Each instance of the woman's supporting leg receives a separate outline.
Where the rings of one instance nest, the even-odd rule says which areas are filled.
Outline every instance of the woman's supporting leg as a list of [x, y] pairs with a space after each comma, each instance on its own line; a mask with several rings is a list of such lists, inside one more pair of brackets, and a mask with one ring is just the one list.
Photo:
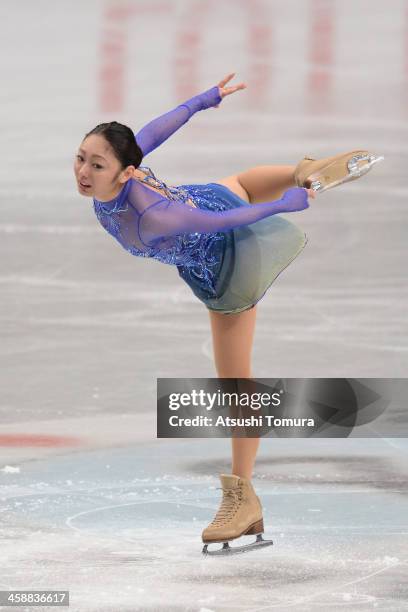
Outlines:
[[[227, 315], [209, 310], [213, 342], [213, 349], [217, 373], [219, 378], [252, 378], [251, 367], [251, 357], [255, 327], [257, 306], [256, 305], [251, 309], [240, 313]], [[232, 474], [251, 479], [257, 451], [259, 444], [259, 438], [232, 438]]]
[[[237, 314], [226, 315], [209, 310], [212, 332], [214, 356], [217, 373], [220, 378], [251, 378], [251, 356], [255, 327], [257, 306], [251, 309]], [[285, 190], [295, 185], [294, 174], [295, 166], [257, 166], [239, 174], [226, 177], [215, 182], [225, 185], [234, 193], [249, 203], [254, 204], [279, 199]], [[259, 438], [232, 438], [232, 473], [236, 475], [250, 479], [259, 445]]]
[[231, 438], [232, 442], [232, 474], [251, 480], [257, 452], [261, 438]]
[[294, 177], [295, 166], [257, 166], [235, 175], [229, 176], [215, 182], [226, 186], [238, 196], [252, 204], [254, 204], [271, 201], [278, 199], [283, 195], [284, 191], [296, 185]]

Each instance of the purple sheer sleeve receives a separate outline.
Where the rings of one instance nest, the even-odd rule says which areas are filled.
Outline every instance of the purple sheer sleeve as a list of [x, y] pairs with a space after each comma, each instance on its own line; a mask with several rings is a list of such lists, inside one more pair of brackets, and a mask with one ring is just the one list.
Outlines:
[[189, 120], [191, 116], [197, 112], [214, 106], [220, 103], [222, 99], [220, 95], [218, 86], [216, 86], [188, 100], [174, 109], [156, 118], [143, 127], [140, 131], [135, 134], [136, 141], [145, 156], [160, 145]]
[[276, 214], [301, 210], [308, 207], [308, 194], [304, 188], [290, 188], [281, 199], [270, 202], [244, 206], [220, 212], [215, 212], [194, 208], [179, 201], [161, 200], [145, 209], [139, 219], [139, 236], [143, 243], [149, 246], [154, 246], [162, 239], [184, 234], [197, 233], [210, 233], [223, 232], [238, 227], [252, 224], [268, 216]]

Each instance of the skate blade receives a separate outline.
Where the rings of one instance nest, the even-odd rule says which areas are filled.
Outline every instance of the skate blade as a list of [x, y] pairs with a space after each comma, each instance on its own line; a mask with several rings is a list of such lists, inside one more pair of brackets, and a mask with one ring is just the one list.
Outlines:
[[224, 555], [238, 554], [242, 553], [249, 552], [256, 549], [268, 546], [273, 545], [273, 540], [264, 540], [261, 534], [258, 534], [256, 541], [250, 544], [240, 546], [230, 547], [228, 542], [224, 542], [222, 548], [210, 551], [208, 548], [209, 544], [205, 544], [202, 551], [202, 554], [211, 556]]
[[[373, 165], [380, 161], [384, 160], [384, 156], [378, 156], [372, 155], [366, 156], [358, 155], [348, 161], [348, 168], [349, 174], [337, 180], [325, 183], [318, 180], [312, 180], [310, 188], [316, 192], [321, 193], [339, 185], [361, 177], [369, 171]], [[368, 162], [363, 166], [359, 167], [357, 162], [360, 160], [364, 160]]]

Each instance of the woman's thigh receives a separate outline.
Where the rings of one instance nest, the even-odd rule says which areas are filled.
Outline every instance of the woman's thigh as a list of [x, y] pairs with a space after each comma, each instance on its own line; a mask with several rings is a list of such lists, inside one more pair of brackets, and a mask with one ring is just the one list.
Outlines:
[[241, 184], [238, 179], [238, 175], [230, 175], [232, 176], [225, 177], [221, 179], [213, 182], [221, 184], [227, 187], [235, 194], [245, 201], [251, 203], [247, 192]]
[[245, 311], [235, 314], [224, 314], [209, 310], [212, 334], [214, 356], [217, 373], [220, 378], [245, 378], [252, 377], [251, 366], [251, 358], [256, 320], [257, 304], [254, 307]]

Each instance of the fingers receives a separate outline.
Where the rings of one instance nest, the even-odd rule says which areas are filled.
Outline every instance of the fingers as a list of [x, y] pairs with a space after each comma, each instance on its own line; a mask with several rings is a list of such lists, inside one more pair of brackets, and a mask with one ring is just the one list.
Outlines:
[[[228, 75], [218, 83], [218, 87], [223, 88], [229, 80], [230, 81], [236, 74], [237, 73], [232, 73]], [[244, 87], [246, 87], [246, 84], [242, 82], [238, 85], [230, 88], [225, 88], [229, 90], [235, 91]]]
[[220, 87], [224, 87], [225, 84], [233, 78], [233, 75], [234, 77], [236, 73], [231, 73], [228, 75], [223, 79], [222, 79], [218, 85]]
[[232, 94], [239, 90], [245, 89], [248, 86], [243, 82], [242, 82], [235, 86], [229, 87], [224, 87], [228, 81], [230, 81], [237, 73], [231, 73], [225, 77], [218, 84], [219, 91], [221, 98], [223, 98], [228, 95]]
[[239, 90], [247, 88], [245, 83], [242, 83], [236, 86], [224, 88], [220, 88], [220, 93], [221, 97], [224, 97], [233, 93], [234, 93]]
[[224, 88], [222, 91], [222, 97], [224, 97], [233, 93], [234, 93], [239, 90], [246, 88], [246, 85], [244, 84], [241, 85], [229, 88]]
[[241, 83], [233, 87], [227, 89], [231, 90], [230, 93], [237, 91], [237, 90], [246, 88], [246, 84], [245, 83]]
[[313, 198], [314, 199], [315, 199], [317, 194], [316, 193], [313, 189], [306, 189], [307, 192], [309, 197]]

